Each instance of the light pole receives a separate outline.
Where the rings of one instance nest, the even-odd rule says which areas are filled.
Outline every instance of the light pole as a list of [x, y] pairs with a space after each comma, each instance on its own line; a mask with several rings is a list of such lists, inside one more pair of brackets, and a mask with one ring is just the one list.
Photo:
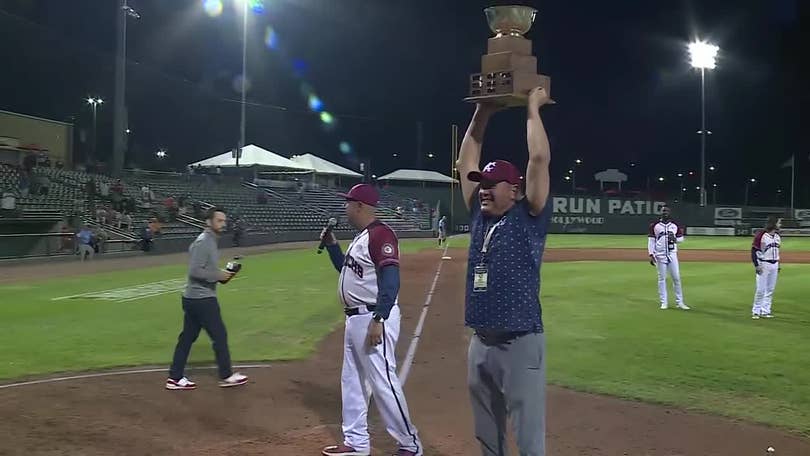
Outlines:
[[[574, 167], [570, 168], [568, 172], [571, 177], [570, 180], [572, 184], [572, 194], [576, 194], [576, 166], [580, 165], [584, 162], [580, 159], [576, 159], [574, 162]], [[565, 179], [568, 180], [570, 179]]]
[[756, 183], [756, 179], [755, 178], [751, 178], [747, 180], [746, 179], [745, 192], [745, 200], [744, 205], [747, 206], [749, 202], [749, 189], [751, 185]]
[[243, 23], [242, 32], [242, 66], [241, 91], [240, 133], [239, 148], [236, 158], [236, 167], [239, 168], [239, 161], [242, 154], [245, 143], [246, 113], [246, 100], [247, 78], [246, 68], [247, 66], [247, 38], [248, 16], [249, 0], [241, 0], [242, 4]]
[[713, 189], [713, 204], [716, 205], [717, 203], [717, 191], [718, 185], [717, 183], [713, 183], [712, 185]]
[[115, 80], [113, 132], [112, 172], [116, 175], [123, 169], [126, 147], [128, 143], [125, 131], [128, 127], [128, 115], [126, 105], [126, 66], [127, 18], [140, 19], [140, 14], [127, 4], [127, 0], [118, 0], [117, 15], [116, 19], [118, 32], [117, 38], [115, 72]]
[[86, 100], [88, 104], [92, 107], [93, 117], [93, 129], [92, 152], [92, 156], [95, 161], [97, 158], [97, 109], [99, 105], [103, 104], [103, 99], [90, 97]]
[[686, 190], [686, 189], [683, 184], [683, 178], [684, 174], [680, 172], [676, 174], [679, 179], [679, 185], [681, 189], [680, 196], [680, 202], [683, 202], [684, 198], [684, 194]]
[[705, 69], [714, 69], [716, 66], [716, 57], [719, 50], [717, 46], [700, 41], [696, 41], [689, 45], [689, 51], [691, 58], [691, 66], [701, 70], [701, 130], [698, 132], [701, 136], [700, 193], [700, 206], [706, 206], [705, 174], [705, 160], [706, 138], [711, 132], [707, 130], [706, 125], [705, 94]]

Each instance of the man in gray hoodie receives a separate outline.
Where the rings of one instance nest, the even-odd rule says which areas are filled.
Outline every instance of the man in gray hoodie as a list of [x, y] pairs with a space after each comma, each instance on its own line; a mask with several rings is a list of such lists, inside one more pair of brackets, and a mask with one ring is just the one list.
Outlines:
[[184, 376], [184, 369], [192, 344], [196, 341], [201, 329], [205, 329], [211, 340], [219, 372], [219, 387], [232, 387], [247, 384], [247, 376], [233, 372], [227, 340], [227, 333], [222, 318], [216, 294], [216, 283], [226, 284], [236, 273], [218, 268], [218, 252], [217, 241], [226, 224], [226, 216], [223, 209], [212, 207], [206, 214], [206, 228], [191, 245], [189, 249], [190, 257], [188, 280], [182, 299], [182, 305], [184, 312], [184, 325], [175, 349], [173, 361], [165, 387], [170, 390], [190, 390], [196, 388], [196, 384]]

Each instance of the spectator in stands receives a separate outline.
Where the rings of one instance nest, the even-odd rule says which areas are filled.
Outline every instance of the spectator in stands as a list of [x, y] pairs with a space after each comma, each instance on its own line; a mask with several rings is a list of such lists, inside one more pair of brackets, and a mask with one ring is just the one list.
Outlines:
[[107, 231], [102, 227], [98, 227], [94, 232], [94, 240], [95, 238], [94, 249], [95, 253], [102, 254], [106, 252], [106, 243], [109, 237]]
[[117, 193], [123, 195], [124, 191], [124, 186], [121, 180], [122, 179], [117, 179], [113, 185], [111, 187], [111, 191], [115, 193]]
[[95, 252], [93, 246], [93, 234], [91, 230], [86, 226], [82, 226], [82, 229], [76, 234], [76, 238], [78, 247], [78, 252], [81, 261], [85, 261], [86, 257], [92, 259]]
[[106, 200], [109, 198], [110, 194], [110, 186], [108, 182], [102, 181], [99, 185], [100, 195], [102, 199]]
[[257, 204], [267, 204], [268, 202], [268, 197], [267, 193], [263, 190], [259, 189], [257, 192]]
[[150, 199], [150, 193], [151, 193], [149, 188], [146, 184], [141, 187], [141, 198], [144, 202], [148, 201], [152, 201]]
[[7, 217], [13, 216], [16, 211], [16, 198], [14, 194], [9, 190], [5, 190], [2, 194], [2, 201], [0, 204], [0, 215]]
[[244, 233], [244, 228], [242, 222], [241, 217], [235, 217], [233, 221], [233, 247], [240, 247], [241, 243]]
[[103, 224], [107, 223], [107, 212], [104, 207], [100, 206], [96, 209], [96, 216], [95, 221], [100, 224]]
[[152, 231], [150, 232], [154, 235], [160, 234], [161, 232], [162, 227], [160, 222], [157, 217], [152, 217], [149, 222], [148, 228]]
[[132, 228], [132, 222], [133, 224], [132, 216], [128, 213], [124, 212], [121, 216], [118, 222], [118, 227], [119, 229], [125, 226], [129, 229], [131, 230]]
[[51, 185], [50, 180], [48, 176], [46, 175], [42, 175], [39, 179], [39, 194], [44, 195], [49, 195], [50, 183]]
[[110, 206], [107, 206], [106, 214], [106, 218], [107, 224], [112, 225], [117, 225], [120, 221], [120, 213]]
[[142, 251], [147, 252], [151, 251], [154, 233], [151, 231], [150, 226], [152, 224], [147, 224], [143, 229], [141, 233], [140, 247]]
[[55, 165], [57, 169], [61, 169], [60, 170], [64, 168], [64, 165], [62, 161], [61, 160], [57, 160]]

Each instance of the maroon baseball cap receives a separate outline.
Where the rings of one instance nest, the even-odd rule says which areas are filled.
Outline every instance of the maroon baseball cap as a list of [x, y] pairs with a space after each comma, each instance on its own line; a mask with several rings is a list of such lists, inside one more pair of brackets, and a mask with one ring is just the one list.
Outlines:
[[485, 165], [482, 171], [470, 171], [467, 176], [470, 181], [477, 182], [487, 181], [496, 183], [501, 182], [507, 182], [513, 185], [520, 185], [523, 179], [520, 172], [516, 166], [509, 162], [504, 160], [495, 160]]
[[367, 184], [357, 184], [350, 189], [348, 193], [339, 193], [338, 195], [350, 201], [356, 201], [372, 206], [377, 206], [379, 199], [379, 194], [377, 190], [373, 185]]

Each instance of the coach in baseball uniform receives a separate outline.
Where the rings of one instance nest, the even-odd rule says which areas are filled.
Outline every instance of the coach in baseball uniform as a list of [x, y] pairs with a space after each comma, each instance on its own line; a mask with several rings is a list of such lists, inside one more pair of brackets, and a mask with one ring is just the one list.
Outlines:
[[484, 134], [489, 118], [499, 108], [488, 104], [479, 104], [463, 140], [457, 165], [462, 181], [461, 185], [465, 201], [471, 212], [471, 232], [467, 273], [465, 322], [473, 331], [468, 352], [468, 384], [474, 417], [475, 433], [484, 456], [504, 456], [507, 450], [505, 441], [507, 416], [512, 421], [520, 454], [526, 456], [545, 456], [545, 344], [540, 298], [540, 272], [551, 208], [548, 204], [550, 148], [539, 110], [550, 101], [545, 89], [536, 88], [529, 95], [527, 121], [528, 163], [525, 179], [525, 198], [521, 188], [523, 179], [519, 170], [510, 162], [501, 160], [490, 162], [478, 170]]
[[234, 272], [218, 269], [218, 239], [225, 226], [226, 216], [223, 209], [213, 207], [206, 214], [206, 228], [189, 247], [190, 254], [188, 280], [182, 296], [182, 307], [184, 311], [184, 323], [174, 352], [173, 361], [165, 387], [169, 390], [191, 390], [196, 388], [196, 384], [183, 375], [192, 344], [196, 341], [201, 329], [205, 329], [211, 340], [218, 368], [220, 387], [232, 387], [246, 384], [248, 380], [247, 376], [232, 371], [231, 361], [227, 338], [227, 333], [222, 318], [216, 292], [217, 283], [225, 284], [234, 276]]
[[658, 287], [660, 306], [662, 310], [668, 309], [667, 274], [671, 277], [675, 294], [675, 299], [677, 307], [682, 310], [691, 310], [684, 302], [678, 257], [678, 245], [684, 241], [684, 230], [682, 226], [671, 218], [671, 209], [667, 206], [663, 206], [661, 216], [659, 220], [650, 224], [648, 236], [648, 252], [650, 264], [658, 269]]
[[372, 394], [389, 434], [399, 443], [398, 456], [418, 456], [424, 453], [416, 428], [411, 421], [405, 397], [396, 372], [395, 349], [400, 329], [400, 312], [397, 299], [400, 284], [398, 242], [396, 235], [389, 226], [376, 219], [375, 210], [380, 196], [374, 186], [359, 183], [343, 196], [347, 199], [345, 208], [348, 222], [359, 231], [347, 248], [345, 256], [333, 235], [325, 230], [321, 236], [327, 247], [330, 258], [339, 275], [338, 295], [346, 313], [344, 343], [344, 354], [341, 378], [343, 443], [326, 447], [321, 454], [328, 456], [368, 456], [371, 446], [367, 423], [368, 404]]

